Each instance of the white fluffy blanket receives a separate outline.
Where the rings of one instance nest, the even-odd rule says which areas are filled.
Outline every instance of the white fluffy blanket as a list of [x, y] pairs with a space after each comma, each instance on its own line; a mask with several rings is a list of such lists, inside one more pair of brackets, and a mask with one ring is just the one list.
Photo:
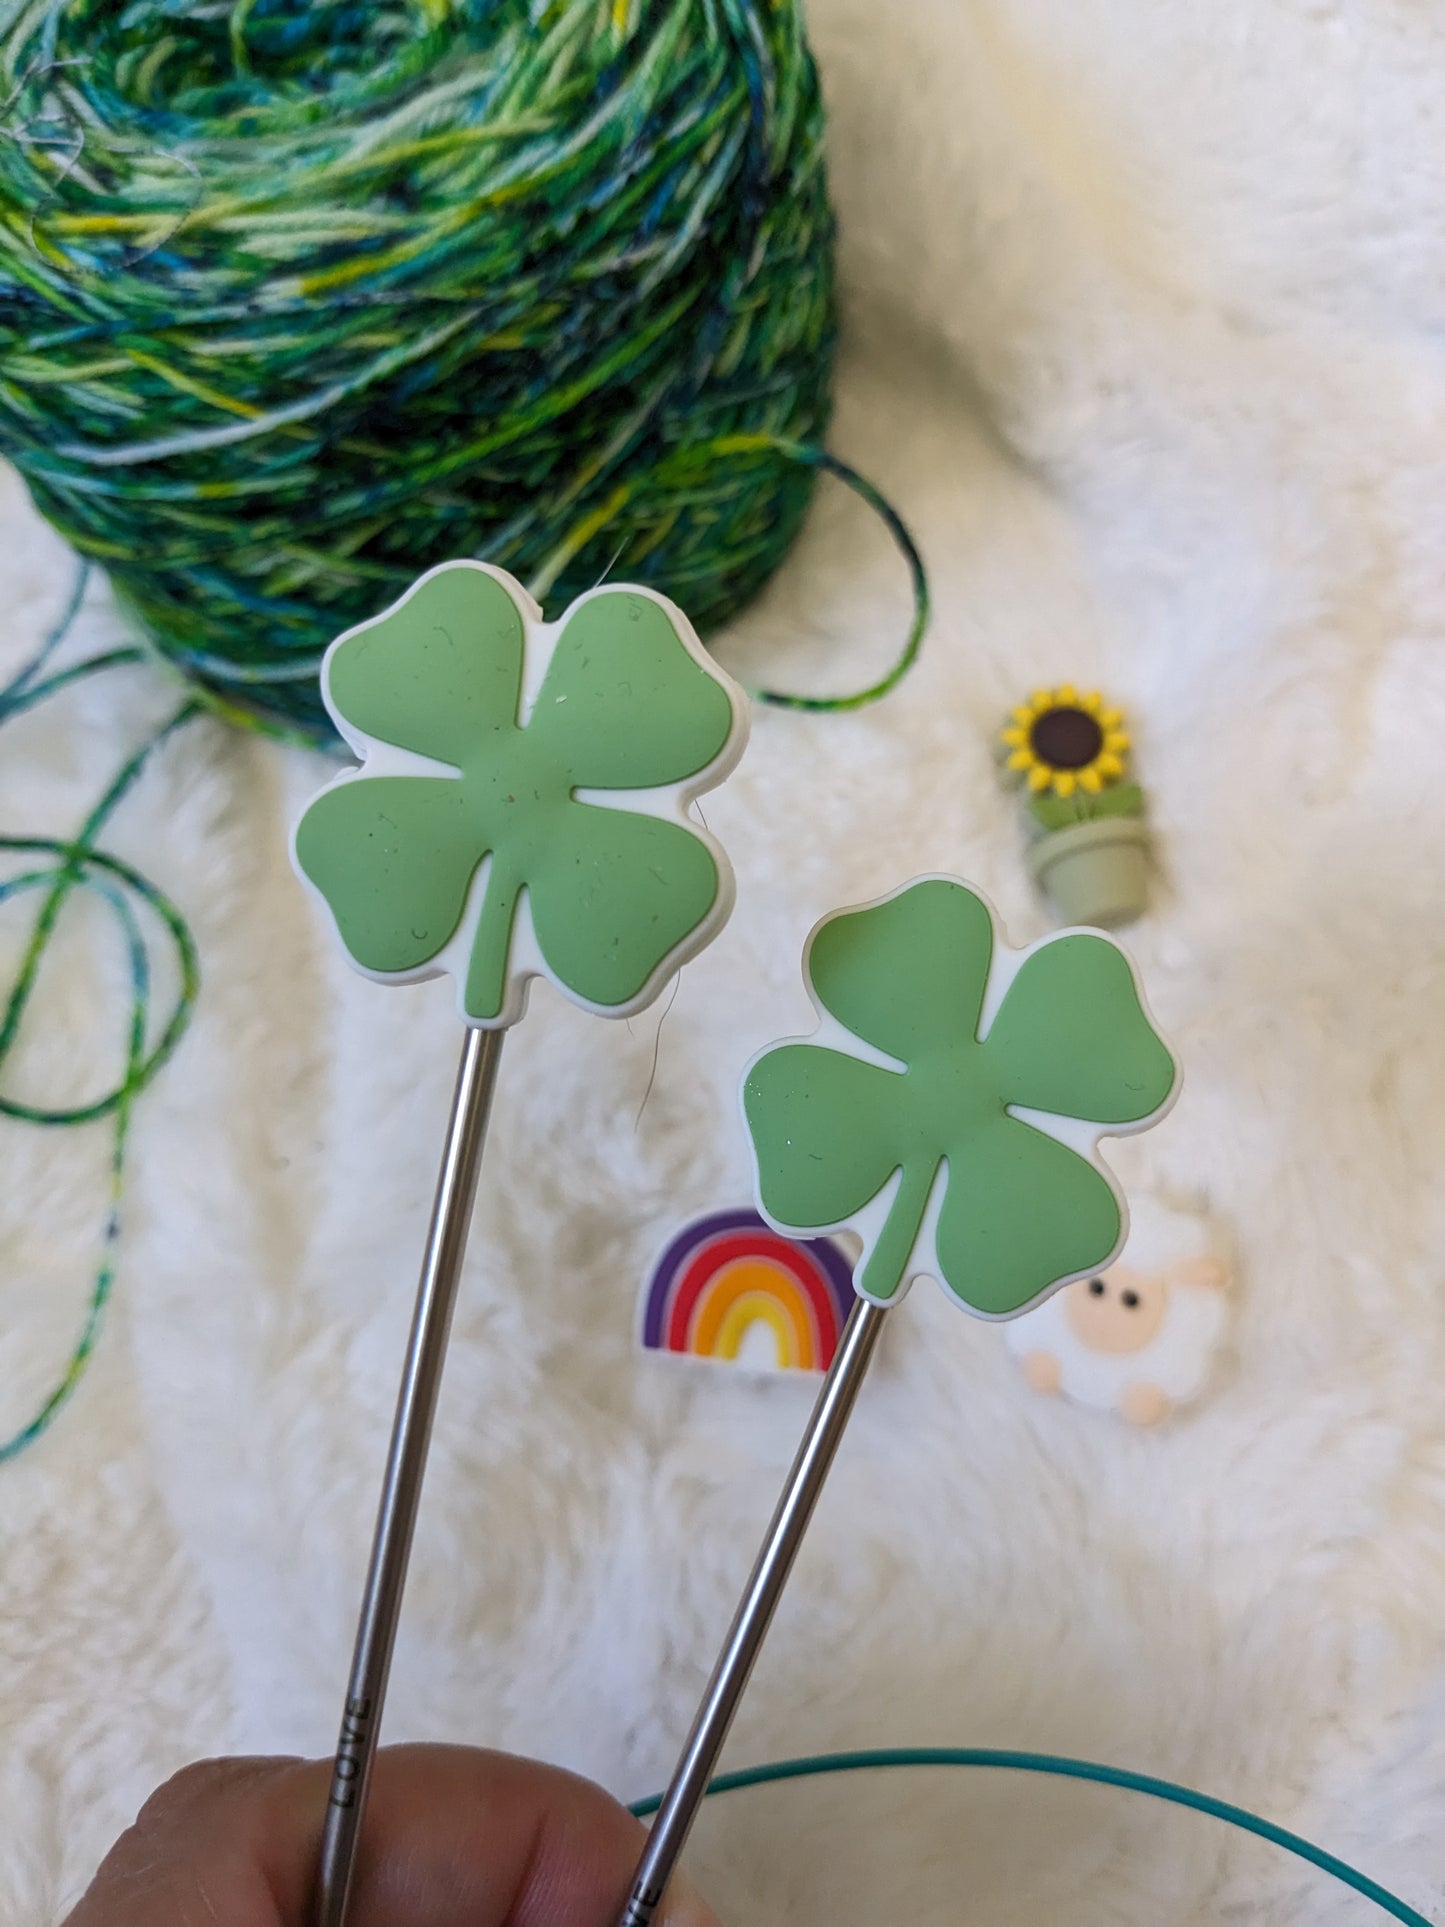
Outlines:
[[[1055, 677], [1102, 683], [1133, 712], [1161, 859], [1155, 911], [1131, 939], [1189, 1080], [1175, 1115], [1115, 1158], [1126, 1177], [1205, 1204], [1231, 1224], [1242, 1266], [1234, 1346], [1213, 1394], [1154, 1434], [1034, 1396], [994, 1331], [919, 1288], [897, 1317], [729, 1747], [731, 1763], [852, 1745], [982, 1743], [1080, 1753], [1179, 1776], [1305, 1830], [1445, 1920], [1445, 1338], [1439, 1162], [1445, 1111], [1445, 235], [1440, 222], [1445, 24], [1404, 1], [813, 0], [830, 104], [849, 325], [834, 443], [898, 501], [928, 554], [937, 614], [921, 667], [892, 700], [850, 719], [763, 712], [740, 773], [707, 807], [740, 876], [733, 923], [683, 979], [641, 1122], [657, 1017], [608, 1026], [540, 991], [508, 1050], [420, 1529], [386, 1732], [486, 1742], [568, 1761], [632, 1796], [665, 1778], [805, 1416], [809, 1385], [676, 1370], [632, 1350], [636, 1280], [669, 1223], [747, 1190], [733, 1088], [757, 1045], [808, 1025], [797, 955], [816, 915], [938, 868], [977, 880], [1023, 942], [1048, 926], [1024, 874], [1015, 805], [995, 788], [988, 734], [1018, 693]], [[148, 1788], [187, 1758], [218, 1749], [330, 1750], [457, 1039], [446, 986], [384, 993], [346, 972], [286, 868], [286, 823], [323, 766], [207, 724], [178, 738], [125, 809], [112, 836], [195, 920], [206, 973], [195, 1029], [139, 1109], [118, 1294], [91, 1374], [51, 1435], [0, 1475], [0, 1922], [55, 1921]], [[1268, 1849], [1123, 1795], [995, 1775], [932, 1773], [792, 1786], [720, 1801], [697, 1833], [692, 1865], [726, 1919], [754, 1924], [1364, 1922], [1370, 1909]], [[71, 1342], [103, 1212], [105, 1134], [0, 1134], [0, 1422], [19, 1418]], [[801, 686], [849, 686], [886, 658], [907, 617], [903, 571], [861, 506], [829, 495], [772, 594], [722, 645], [729, 666]], [[4, 829], [64, 830], [171, 693], [133, 670], [7, 732], [0, 777]], [[113, 1058], [124, 964], [103, 917], [78, 914], [57, 953], [15, 1082], [36, 1097], [81, 1092]], [[0, 667], [27, 654], [62, 602], [72, 565], [10, 478], [0, 479]], [[111, 638], [116, 620], [97, 591], [78, 640]], [[0, 915], [4, 959], [19, 952], [17, 906]]]

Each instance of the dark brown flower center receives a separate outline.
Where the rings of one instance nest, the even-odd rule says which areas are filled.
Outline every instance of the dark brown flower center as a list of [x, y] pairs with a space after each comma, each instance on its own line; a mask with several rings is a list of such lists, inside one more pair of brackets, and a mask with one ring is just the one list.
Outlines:
[[1052, 768], [1066, 770], [1081, 769], [1093, 762], [1103, 748], [1104, 733], [1098, 720], [1085, 710], [1071, 706], [1050, 707], [1033, 721], [1029, 734], [1030, 746], [1037, 757]]

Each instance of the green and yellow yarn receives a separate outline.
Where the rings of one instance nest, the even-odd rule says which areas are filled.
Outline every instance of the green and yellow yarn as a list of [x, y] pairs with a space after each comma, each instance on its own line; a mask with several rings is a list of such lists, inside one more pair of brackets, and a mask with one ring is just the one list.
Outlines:
[[[136, 643], [58, 670], [50, 664], [80, 597], [39, 654], [0, 694], [0, 725], [85, 676], [155, 655], [187, 685], [175, 717], [120, 769], [75, 837], [0, 836], [17, 871], [0, 882], [0, 903], [35, 895], [39, 903], [15, 981], [0, 997], [0, 1116], [39, 1126], [112, 1122], [112, 1197], [91, 1304], [71, 1358], [36, 1415], [0, 1443], [0, 1462], [40, 1436], [81, 1376], [111, 1288], [131, 1104], [181, 1038], [197, 991], [195, 946], [175, 906], [95, 843], [157, 744], [202, 708], [285, 739], [336, 745], [316, 687], [320, 653], [338, 631], [386, 606], [430, 563], [468, 554], [501, 564], [558, 607], [608, 573], [670, 593], [706, 633], [740, 608], [779, 565], [822, 470], [835, 475], [878, 510], [911, 568], [915, 616], [899, 657], [870, 685], [845, 696], [756, 695], [797, 709], [853, 709], [888, 692], [913, 664], [928, 617], [924, 567], [900, 519], [867, 481], [824, 449], [834, 342], [832, 229], [822, 157], [823, 109], [794, 0], [223, 0], [0, 0], [0, 453], [16, 463], [42, 512], [109, 580], [135, 622]], [[132, 965], [125, 1072], [103, 1099], [74, 1110], [18, 1103], [2, 1083], [57, 921], [76, 892], [95, 893], [115, 917]], [[168, 941], [180, 990], [165, 1015], [153, 1010], [151, 949]]]
[[317, 657], [338, 630], [386, 605], [426, 564], [468, 554], [498, 563], [559, 604], [610, 571], [672, 594], [705, 631], [745, 604], [785, 554], [808, 501], [827, 417], [834, 334], [832, 247], [817, 80], [794, 0], [247, 0], [199, 8], [174, 0], [0, 0], [0, 450], [20, 467], [40, 508], [83, 555], [101, 564], [145, 632], [206, 698], [320, 740], [329, 732], [316, 689]]

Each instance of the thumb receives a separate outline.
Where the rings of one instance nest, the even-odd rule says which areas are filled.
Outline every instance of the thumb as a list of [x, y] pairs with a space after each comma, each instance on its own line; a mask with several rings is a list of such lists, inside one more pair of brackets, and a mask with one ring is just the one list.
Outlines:
[[[457, 1747], [411, 1746], [383, 1749], [377, 1757], [358, 1858], [348, 1927], [610, 1927], [621, 1910], [645, 1834], [643, 1827], [603, 1790], [575, 1775], [495, 1753]], [[331, 1762], [233, 1760], [208, 1762], [186, 1769], [149, 1800], [134, 1826], [112, 1851], [66, 1927], [230, 1927], [310, 1927]], [[658, 1927], [718, 1927], [715, 1917], [680, 1880], [673, 1880]]]

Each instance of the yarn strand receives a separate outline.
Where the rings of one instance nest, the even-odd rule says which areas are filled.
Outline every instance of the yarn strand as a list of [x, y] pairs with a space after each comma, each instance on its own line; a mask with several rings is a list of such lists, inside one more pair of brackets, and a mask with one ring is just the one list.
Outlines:
[[925, 564], [902, 518], [878, 489], [856, 470], [821, 448], [779, 442], [772, 438], [738, 437], [720, 445], [719, 453], [743, 453], [761, 438], [801, 464], [832, 474], [867, 502], [880, 516], [908, 566], [914, 602], [913, 616], [903, 646], [885, 673], [874, 682], [848, 695], [808, 696], [765, 688], [751, 688], [748, 693], [765, 704], [814, 713], [856, 710], [880, 700], [895, 689], [915, 663], [930, 619], [930, 594]]
[[[0, 851], [12, 857], [47, 859], [0, 881], [0, 905], [32, 892], [44, 893], [0, 1013], [0, 1080], [12, 1061], [24, 1019], [48, 949], [65, 908], [76, 892], [89, 893], [114, 916], [127, 960], [130, 989], [124, 1032], [124, 1062], [114, 1087], [87, 1101], [60, 1106], [27, 1102], [0, 1090], [0, 1115], [16, 1123], [48, 1128], [81, 1126], [109, 1118], [112, 1126], [107, 1203], [98, 1264], [78, 1337], [54, 1381], [30, 1418], [0, 1440], [0, 1465], [16, 1457], [44, 1433], [79, 1384], [95, 1348], [115, 1281], [130, 1124], [134, 1102], [175, 1050], [189, 1022], [200, 984], [195, 942], [183, 917], [167, 896], [131, 866], [95, 847], [95, 841], [159, 748], [201, 708], [189, 699], [123, 763], [72, 839], [0, 835]], [[35, 656], [0, 693], [0, 723], [82, 677], [137, 659], [139, 650], [115, 649], [45, 679], [41, 675], [79, 611], [86, 584], [83, 569], [64, 615]], [[170, 946], [177, 983], [173, 1001], [157, 1031], [151, 1021], [155, 966], [137, 907], [148, 909]]]

